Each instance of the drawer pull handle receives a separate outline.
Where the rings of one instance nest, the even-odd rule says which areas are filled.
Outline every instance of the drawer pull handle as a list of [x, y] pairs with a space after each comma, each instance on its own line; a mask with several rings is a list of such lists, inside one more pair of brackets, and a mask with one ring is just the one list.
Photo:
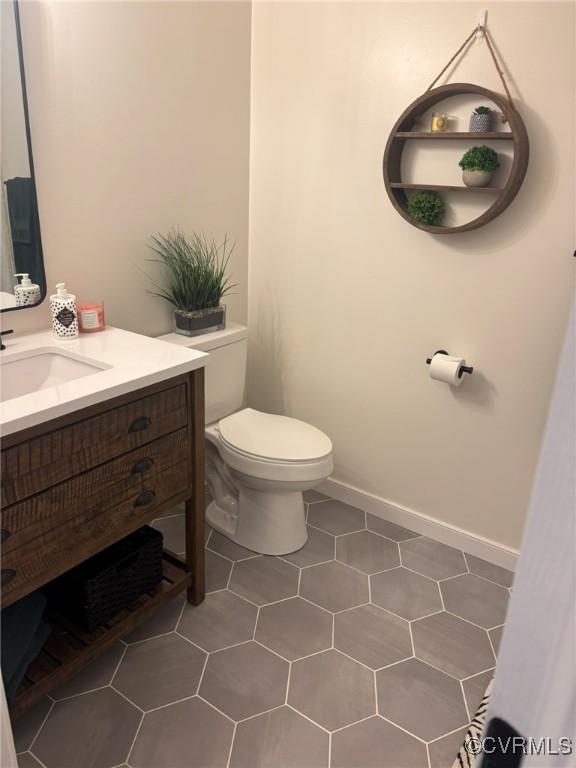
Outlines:
[[134, 507], [140, 507], [145, 506], [149, 504], [153, 501], [155, 497], [155, 493], [150, 490], [144, 490], [139, 494], [134, 502]]
[[2, 569], [0, 572], [0, 586], [5, 586], [11, 582], [16, 575], [16, 571], [12, 569]]
[[147, 430], [151, 423], [151, 419], [146, 416], [135, 418], [135, 420], [129, 425], [128, 432], [131, 433], [139, 432]]
[[0, 529], [0, 542], [4, 542], [5, 541], [11, 536], [11, 532], [6, 529]]
[[151, 469], [154, 464], [154, 460], [150, 457], [144, 457], [135, 463], [132, 469], [132, 474], [142, 474]]

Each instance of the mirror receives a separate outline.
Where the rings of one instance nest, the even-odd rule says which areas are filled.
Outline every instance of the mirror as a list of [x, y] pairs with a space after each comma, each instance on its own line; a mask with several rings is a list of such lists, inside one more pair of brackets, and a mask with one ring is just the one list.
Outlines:
[[1, 52], [1, 155], [0, 160], [1, 186], [0, 247], [0, 311], [8, 311], [37, 305], [45, 298], [46, 288], [32, 154], [18, 3], [1, 2], [0, 32]]

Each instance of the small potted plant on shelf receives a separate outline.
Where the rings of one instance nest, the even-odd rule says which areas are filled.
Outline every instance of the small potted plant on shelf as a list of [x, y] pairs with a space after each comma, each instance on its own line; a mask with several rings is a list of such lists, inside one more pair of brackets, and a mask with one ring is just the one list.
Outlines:
[[493, 111], [490, 107], [484, 106], [478, 106], [474, 111], [470, 118], [469, 129], [470, 132], [490, 132], [492, 128], [492, 123]]
[[440, 226], [445, 212], [445, 206], [443, 201], [438, 193], [431, 191], [420, 191], [409, 197], [407, 205], [409, 214], [416, 222], [430, 226]]
[[489, 183], [492, 177], [494, 170], [499, 166], [498, 155], [494, 150], [484, 145], [472, 147], [466, 151], [459, 163], [463, 171], [462, 176], [464, 184], [469, 187], [486, 187]]
[[153, 236], [150, 247], [158, 256], [150, 260], [162, 264], [165, 269], [165, 278], [163, 286], [153, 281], [156, 290], [150, 291], [151, 294], [165, 299], [175, 307], [175, 332], [189, 337], [225, 327], [225, 306], [221, 305], [221, 299], [234, 287], [229, 281], [227, 270], [230, 256], [234, 246], [229, 247], [227, 237], [220, 246], [214, 239], [194, 233], [189, 237], [178, 231], [165, 235]]

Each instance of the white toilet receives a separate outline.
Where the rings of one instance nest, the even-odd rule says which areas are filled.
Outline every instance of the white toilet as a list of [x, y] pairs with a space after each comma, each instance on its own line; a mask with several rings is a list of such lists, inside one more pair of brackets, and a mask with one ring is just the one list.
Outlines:
[[280, 555], [296, 551], [306, 543], [307, 533], [302, 492], [313, 488], [332, 473], [333, 466], [331, 441], [323, 432], [303, 421], [244, 408], [247, 353], [247, 327], [229, 323], [224, 330], [193, 337], [170, 334], [159, 337], [163, 340], [211, 353], [206, 369], [205, 388], [206, 412], [206, 477], [213, 499], [206, 512], [208, 525], [244, 547], [263, 554]]

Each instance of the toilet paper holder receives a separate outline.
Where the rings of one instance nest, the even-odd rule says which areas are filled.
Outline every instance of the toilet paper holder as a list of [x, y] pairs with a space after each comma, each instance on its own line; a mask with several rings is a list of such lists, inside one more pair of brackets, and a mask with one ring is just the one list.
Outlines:
[[[458, 374], [458, 378], [461, 378], [463, 373], [472, 374], [474, 369], [473, 366], [462, 366]], [[430, 365], [434, 356], [438, 354], [449, 355], [449, 353], [445, 350], [437, 350], [432, 356], [426, 359], [426, 365]]]

